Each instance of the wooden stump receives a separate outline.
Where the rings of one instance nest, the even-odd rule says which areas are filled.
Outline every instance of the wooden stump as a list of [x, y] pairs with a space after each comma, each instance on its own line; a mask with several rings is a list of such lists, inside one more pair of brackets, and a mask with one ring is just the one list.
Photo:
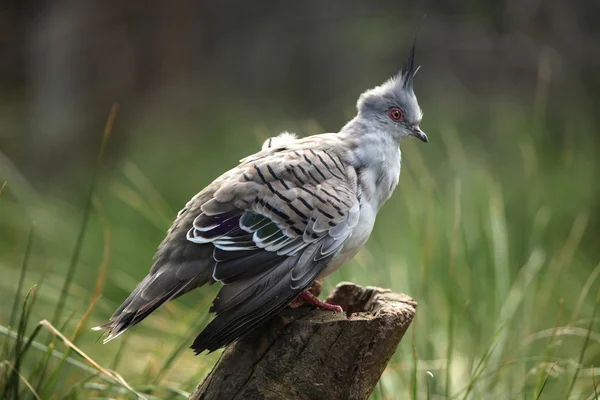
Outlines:
[[367, 399], [371, 393], [415, 315], [416, 302], [406, 295], [393, 293], [389, 290], [375, 287], [362, 287], [345, 281], [339, 284], [327, 298], [327, 302], [340, 305], [351, 315], [348, 320], [344, 314], [325, 310], [317, 310], [306, 307], [285, 310], [261, 328], [226, 348], [215, 366], [190, 397], [191, 400], [266, 399], [341, 399]]

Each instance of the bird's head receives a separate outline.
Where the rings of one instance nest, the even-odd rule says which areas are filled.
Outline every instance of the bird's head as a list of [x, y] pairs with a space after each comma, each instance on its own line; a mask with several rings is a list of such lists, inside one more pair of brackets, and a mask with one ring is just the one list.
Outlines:
[[428, 142], [428, 137], [419, 127], [423, 114], [413, 90], [413, 78], [418, 68], [415, 69], [415, 57], [416, 35], [407, 62], [398, 74], [381, 85], [366, 91], [361, 95], [357, 103], [358, 118], [366, 123], [392, 135], [398, 140], [411, 136], [415, 137], [424, 142]]

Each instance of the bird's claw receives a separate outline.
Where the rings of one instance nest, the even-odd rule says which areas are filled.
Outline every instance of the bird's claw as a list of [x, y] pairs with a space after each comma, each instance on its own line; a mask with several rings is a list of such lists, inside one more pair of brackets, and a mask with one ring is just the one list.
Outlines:
[[342, 312], [344, 311], [342, 307], [334, 304], [330, 304], [320, 300], [310, 292], [305, 290], [306, 291], [301, 292], [299, 296], [288, 306], [293, 309], [300, 307], [305, 304], [311, 305], [318, 308], [335, 311], [336, 312]]

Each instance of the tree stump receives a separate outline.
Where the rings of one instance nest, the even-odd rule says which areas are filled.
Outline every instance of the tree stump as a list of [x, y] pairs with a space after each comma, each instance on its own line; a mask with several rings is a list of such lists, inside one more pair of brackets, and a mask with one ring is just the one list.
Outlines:
[[350, 317], [340, 313], [303, 307], [296, 309], [286, 309], [264, 326], [227, 347], [212, 370], [191, 396], [189, 400], [268, 399], [319, 399], [368, 399], [380, 377], [415, 315], [417, 303], [406, 295], [394, 293], [389, 290], [376, 287], [362, 287], [345, 281], [337, 285], [326, 301], [343, 307]]

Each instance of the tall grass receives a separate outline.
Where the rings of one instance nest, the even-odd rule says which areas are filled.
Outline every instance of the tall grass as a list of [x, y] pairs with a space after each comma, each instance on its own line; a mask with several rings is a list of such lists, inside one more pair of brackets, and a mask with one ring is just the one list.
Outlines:
[[[600, 222], [594, 211], [598, 194], [590, 183], [600, 167], [591, 145], [593, 126], [583, 121], [571, 127], [582, 139], [570, 148], [556, 146], [543, 136], [547, 89], [542, 78], [533, 114], [502, 102], [491, 103], [490, 120], [476, 121], [469, 113], [446, 115], [443, 107], [430, 104], [427, 116], [436, 115], [440, 120], [429, 120], [430, 145], [407, 141], [403, 146], [403, 168], [399, 189], [379, 215], [374, 233], [366, 248], [348, 265], [325, 280], [325, 291], [341, 280], [388, 287], [410, 295], [420, 303], [411, 333], [406, 335], [373, 394], [373, 399], [597, 399], [596, 365], [600, 364], [600, 334], [596, 325], [599, 266], [598, 233], [590, 229]], [[115, 341], [103, 346], [89, 327], [103, 323], [148, 270], [153, 252], [179, 207], [220, 172], [260, 146], [253, 136], [239, 136], [239, 127], [252, 124], [247, 121], [213, 117], [226, 125], [212, 127], [228, 134], [221, 137], [205, 136], [199, 146], [190, 146], [160, 134], [164, 127], [186, 129], [169, 121], [151, 121], [137, 128], [147, 133], [131, 144], [126, 158], [100, 170], [115, 116], [113, 109], [103, 137], [102, 149], [85, 188], [83, 205], [73, 205], [55, 193], [39, 194], [0, 156], [0, 182], [9, 181], [0, 191], [0, 271], [3, 277], [0, 299], [1, 374], [0, 391], [5, 398], [67, 399], [72, 398], [185, 398], [211, 367], [219, 353], [194, 357], [187, 347], [209, 319], [207, 311], [217, 288], [209, 287], [169, 304]], [[487, 132], [486, 142], [461, 133], [475, 126]], [[227, 151], [214, 151], [225, 142]], [[575, 152], [578, 157], [567, 157], [564, 152]]]

